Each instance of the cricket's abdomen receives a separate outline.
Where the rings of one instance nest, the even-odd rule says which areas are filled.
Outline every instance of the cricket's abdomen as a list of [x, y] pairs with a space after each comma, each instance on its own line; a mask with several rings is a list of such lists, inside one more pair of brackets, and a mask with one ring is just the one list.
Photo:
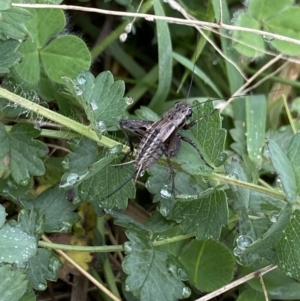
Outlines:
[[155, 163], [162, 157], [163, 153], [162, 146], [163, 142], [157, 132], [159, 132], [159, 129], [155, 128], [153, 128], [143, 137], [138, 147], [134, 165], [137, 170], [144, 171]]

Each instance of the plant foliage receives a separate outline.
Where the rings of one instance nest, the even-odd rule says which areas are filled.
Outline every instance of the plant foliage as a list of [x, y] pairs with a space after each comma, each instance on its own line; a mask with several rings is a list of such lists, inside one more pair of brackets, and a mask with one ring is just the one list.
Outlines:
[[[61, 8], [21, 8], [22, 1], [2, 0], [0, 4], [0, 72], [2, 76], [0, 99], [0, 292], [2, 301], [37, 300], [36, 291], [45, 291], [49, 281], [57, 282], [59, 277], [68, 283], [70, 273], [79, 278], [74, 267], [53, 251], [54, 247], [70, 251], [67, 256], [73, 258], [83, 270], [89, 269], [95, 278], [104, 279], [115, 300], [170, 301], [182, 299], [195, 300], [203, 293], [212, 292], [233, 281], [236, 275], [245, 275], [270, 264], [278, 268], [264, 275], [265, 287], [256, 278], [245, 284], [237, 292], [237, 300], [264, 300], [264, 289], [272, 299], [300, 299], [300, 240], [299, 235], [300, 149], [298, 84], [299, 68], [288, 56], [300, 57], [299, 6], [292, 0], [250, 0], [244, 6], [238, 1], [210, 1], [206, 4], [198, 1], [145, 1], [139, 12], [162, 16], [191, 18], [221, 25], [217, 32], [204, 31], [195, 22], [192, 27], [168, 22], [162, 19], [150, 22], [153, 18], [134, 20], [130, 17], [94, 20], [91, 16], [70, 13], [70, 24]], [[194, 113], [185, 123], [195, 122], [192, 128], [179, 130], [184, 139], [180, 140], [179, 151], [171, 160], [174, 177], [166, 158], [162, 157], [139, 178], [135, 180], [135, 168], [130, 160], [135, 157], [130, 152], [118, 123], [121, 118], [135, 120], [137, 137], [128, 134], [136, 147], [145, 131], [145, 125], [136, 120], [147, 120], [147, 126], [158, 120], [178, 101], [188, 101]], [[98, 4], [104, 9], [136, 12], [140, 3], [133, 0], [113, 0]], [[244, 74], [261, 78], [252, 87], [252, 95], [235, 97], [230, 105], [222, 97], [247, 90], [241, 88]], [[269, 63], [279, 53], [288, 63], [280, 63], [275, 77], [273, 70], [258, 72], [259, 68]], [[61, 4], [60, 0], [45, 1], [37, 0], [30, 3]], [[117, 257], [108, 257], [102, 253], [117, 251]], [[94, 1], [80, 1], [82, 5], [95, 6]], [[232, 19], [234, 24], [232, 31], [225, 27]], [[202, 34], [198, 39], [194, 33], [194, 27]], [[54, 242], [45, 244], [45, 234]], [[125, 43], [116, 41], [120, 34]], [[79, 29], [83, 38], [75, 34]], [[91, 250], [99, 255], [91, 257]]]

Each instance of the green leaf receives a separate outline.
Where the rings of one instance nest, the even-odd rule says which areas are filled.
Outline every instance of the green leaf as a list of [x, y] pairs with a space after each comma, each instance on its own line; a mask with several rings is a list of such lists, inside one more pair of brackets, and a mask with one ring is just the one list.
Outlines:
[[44, 165], [42, 161], [39, 157], [45, 156], [48, 150], [47, 146], [34, 138], [38, 137], [40, 133], [40, 130], [36, 129], [33, 125], [24, 123], [19, 123], [13, 126], [9, 135], [5, 132], [5, 127], [0, 123], [0, 135], [1, 147], [5, 150], [0, 157], [3, 157], [4, 154], [9, 155], [9, 169], [12, 176], [16, 183], [26, 186], [30, 181], [30, 176], [34, 176], [43, 175], [45, 171]]
[[247, 134], [247, 148], [248, 154], [251, 160], [255, 162], [261, 162], [262, 160], [261, 152], [265, 142], [265, 134], [267, 103], [265, 95], [254, 95], [246, 98], [246, 112]]
[[11, 1], [9, 0], [2, 0], [2, 2], [0, 4], [0, 10], [6, 10], [10, 8], [11, 7], [10, 5]]
[[19, 298], [19, 301], [37, 301], [37, 298], [33, 290], [32, 290], [28, 292], [24, 295], [23, 296], [20, 300]]
[[4, 301], [19, 301], [22, 296], [23, 296], [27, 289], [28, 283], [26, 280], [26, 276], [22, 270], [13, 268], [9, 265], [5, 265], [0, 267], [0, 290], [1, 300]]
[[135, 232], [142, 231], [146, 234], [144, 235], [152, 235], [151, 233], [151, 229], [149, 228], [145, 225], [135, 220], [129, 216], [123, 213], [115, 211], [116, 210], [112, 210], [108, 212], [114, 219], [114, 223], [117, 225]]
[[190, 289], [184, 285], [183, 281], [187, 281], [187, 275], [184, 269], [178, 260], [173, 256], [163, 252], [157, 251], [153, 248], [152, 243], [146, 238], [144, 234], [140, 234], [131, 232], [126, 233], [130, 240], [127, 244], [127, 251], [129, 252], [125, 258], [122, 265], [125, 273], [129, 275], [125, 282], [125, 289], [132, 292], [139, 297], [139, 300], [144, 301], [151, 301], [155, 300], [166, 301], [171, 301], [189, 297], [190, 293]]
[[[269, 298], [273, 299], [284, 300], [300, 300], [300, 288], [299, 281], [285, 275], [278, 269], [277, 269], [265, 274], [263, 278]], [[263, 293], [263, 289], [260, 280], [256, 278], [248, 281], [248, 285], [256, 291]], [[263, 265], [252, 267], [242, 267], [242, 275], [246, 275], [257, 270], [257, 269], [262, 267], [266, 265], [264, 262]], [[247, 300], [253, 300], [249, 299]]]
[[40, 215], [44, 215], [45, 220], [44, 227], [45, 232], [51, 233], [52, 232], [70, 232], [72, 225], [76, 223], [80, 219], [77, 213], [73, 212], [76, 207], [67, 199], [68, 191], [63, 190], [59, 190], [58, 185], [53, 187], [46, 190], [35, 199], [32, 203], [35, 209], [37, 209]]
[[0, 228], [4, 225], [6, 216], [7, 215], [5, 209], [1, 204], [0, 207]]
[[[41, 69], [46, 73], [50, 80], [60, 83], [63, 83], [62, 76], [73, 78], [81, 71], [89, 69], [91, 60], [89, 51], [85, 43], [77, 37], [69, 35], [59, 36], [54, 39], [52, 38], [63, 30], [66, 22], [63, 11], [54, 9], [38, 10], [31, 10], [33, 17], [27, 25], [28, 29], [30, 33], [30, 37], [19, 47], [19, 51], [22, 53], [23, 59], [21, 63], [15, 66], [16, 73], [25, 81], [29, 83], [35, 83], [39, 82]], [[53, 26], [49, 26], [50, 21]], [[53, 40], [49, 43], [51, 39]]]
[[205, 158], [209, 158], [209, 162], [213, 163], [215, 166], [219, 166], [225, 162], [226, 156], [224, 152], [225, 141], [226, 137], [226, 131], [221, 128], [221, 121], [219, 113], [216, 109], [215, 111], [213, 105], [211, 102], [204, 103], [203, 107], [196, 102], [194, 102], [194, 106], [197, 104], [195, 111], [194, 109], [195, 120], [199, 120], [194, 127], [191, 128], [191, 131], [195, 137], [201, 151]]
[[300, 133], [296, 133], [298, 134], [294, 135], [289, 145], [287, 155], [289, 159], [294, 172], [296, 182], [297, 192], [298, 196], [300, 193]]
[[40, 52], [41, 61], [43, 64], [44, 70], [50, 80], [52, 80], [58, 83], [64, 83], [62, 77], [67, 76], [73, 79], [80, 71], [89, 69], [91, 61], [91, 56], [89, 51], [85, 43], [79, 38], [75, 36], [69, 35], [65, 35], [59, 37], [55, 39], [49, 44], [42, 48]]
[[12, 227], [7, 224], [0, 229], [0, 262], [5, 263], [14, 263], [18, 264], [27, 263], [28, 259], [36, 254], [37, 248], [37, 241], [33, 236], [29, 235], [18, 227]]
[[37, 239], [36, 240], [40, 239], [42, 235], [44, 232], [44, 217], [40, 215], [38, 211], [34, 209], [29, 211], [24, 209], [22, 210], [21, 210], [18, 216], [18, 219], [19, 227], [28, 234], [33, 236]]
[[[264, 41], [262, 37], [259, 35], [248, 32], [238, 31], [234, 31], [232, 36], [233, 40], [233, 47], [239, 52], [243, 55], [249, 57], [253, 58], [257, 58], [263, 56], [265, 51]], [[235, 23], [236, 26], [249, 28], [256, 29], [260, 29], [260, 23], [255, 19], [248, 13], [241, 13], [238, 17]]]
[[[49, 9], [29, 9], [33, 17], [26, 25], [30, 33], [31, 37], [35, 44], [37, 49], [40, 49], [44, 47], [50, 39], [62, 31], [66, 24], [65, 16], [62, 10], [47, 8]], [[51, 26], [48, 25], [51, 24]]]
[[68, 146], [72, 152], [66, 156], [62, 163], [63, 167], [70, 172], [76, 173], [80, 176], [86, 174], [89, 166], [93, 164], [98, 158], [98, 147], [97, 143], [87, 138], [83, 137], [78, 141], [77, 139], [68, 141]]
[[240, 260], [246, 264], [253, 263], [256, 259], [260, 258], [263, 253], [268, 250], [274, 248], [277, 244], [279, 240], [283, 235], [283, 230], [284, 231], [290, 219], [293, 209], [288, 203], [281, 211], [276, 222], [272, 225], [264, 235], [249, 246], [245, 249], [241, 255]]
[[47, 287], [47, 283], [46, 279], [52, 281], [56, 281], [58, 277], [58, 271], [62, 265], [58, 257], [49, 251], [48, 250], [39, 248], [36, 256], [31, 258], [28, 263], [28, 268], [26, 272], [27, 273], [27, 277], [31, 284], [34, 289], [44, 291]]
[[[300, 7], [294, 6], [283, 11], [279, 14], [274, 15], [274, 17], [267, 20], [264, 24], [264, 30], [281, 35], [282, 35], [299, 40], [300, 38], [300, 32], [297, 20], [299, 20], [300, 16]], [[296, 44], [275, 39], [277, 40], [270, 41], [270, 44], [282, 53], [287, 55], [296, 56], [300, 54], [300, 46]]]
[[[135, 194], [135, 188], [132, 180], [121, 189], [121, 186], [135, 173], [133, 165], [126, 165], [119, 167], [109, 166], [120, 162], [115, 160], [115, 153], [111, 153], [94, 164], [89, 168], [88, 175], [78, 187], [80, 199], [92, 202], [96, 207], [106, 209], [111, 209], [115, 207], [121, 209], [125, 209], [129, 198], [133, 198]], [[116, 190], [117, 190], [114, 194], [107, 198], [105, 198]]]
[[270, 139], [265, 148], [265, 155], [270, 159], [279, 178], [282, 184], [283, 189], [285, 192], [287, 201], [291, 203], [291, 204], [295, 204], [296, 200], [296, 181], [293, 169], [291, 164], [287, 156], [277, 144], [277, 143]]
[[185, 233], [194, 233], [197, 239], [205, 239], [209, 238], [218, 239], [221, 233], [222, 226], [227, 224], [228, 214], [228, 210], [225, 191], [211, 190], [205, 192], [205, 194], [198, 199], [186, 200], [178, 200], [175, 204], [173, 210], [173, 219], [180, 223], [182, 228]]
[[235, 152], [241, 156], [246, 153], [246, 141], [245, 137], [246, 137], [245, 133], [246, 133], [245, 123], [241, 121], [234, 121], [234, 128], [229, 131], [231, 135], [232, 138], [235, 142], [230, 145], [230, 146]]
[[23, 40], [28, 36], [28, 32], [24, 24], [25, 23], [31, 19], [32, 17], [31, 13], [27, 10], [20, 8], [14, 7], [12, 7], [4, 11], [1, 11], [2, 19], [0, 23], [0, 38], [4, 39], [8, 39]]
[[18, 64], [14, 66], [16, 72], [20, 77], [22, 79], [29, 83], [37, 83], [40, 78], [40, 69], [39, 54], [37, 50], [35, 41], [31, 38], [29, 37], [26, 41], [22, 43], [18, 49], [22, 55], [22, 61]]
[[91, 123], [93, 128], [99, 136], [110, 128], [116, 126], [119, 120], [124, 113], [125, 109], [127, 106], [124, 96], [125, 88], [123, 81], [114, 81], [113, 75], [108, 71], [99, 74], [95, 80], [94, 76], [89, 72], [81, 72], [77, 77], [75, 81], [66, 78], [66, 84], [67, 88], [72, 95], [75, 96], [85, 111], [88, 119]]
[[206, 85], [210, 86], [213, 91], [221, 98], [223, 97], [222, 94], [218, 88], [214, 83], [209, 77], [208, 75], [204, 73], [201, 69], [192, 62], [187, 59], [183, 56], [177, 53], [173, 52], [173, 58], [192, 72], [193, 72], [193, 74], [199, 77]]
[[293, 278], [300, 279], [300, 269], [299, 265], [300, 257], [300, 235], [299, 237], [300, 229], [299, 225], [300, 215], [300, 210], [295, 210], [291, 216], [285, 229], [284, 233], [279, 240], [276, 249], [278, 261], [278, 265], [281, 270], [288, 276]]
[[20, 44], [19, 42], [14, 40], [10, 40], [2, 41], [0, 39], [0, 72], [1, 74], [9, 72], [9, 68], [13, 65], [21, 58], [21, 54], [18, 52], [16, 52]]
[[273, 15], [276, 15], [294, 3], [294, 0], [284, 0], [280, 1], [266, 0], [251, 0], [249, 3], [248, 10], [251, 15], [258, 20], [265, 20]]
[[237, 300], [238, 301], [250, 301], [248, 300], [255, 301], [264, 301], [266, 300], [263, 293], [255, 291], [255, 290], [248, 288], [247, 288], [240, 294]]
[[[172, 56], [169, 54], [172, 53], [172, 44], [168, 24], [165, 20], [156, 20], [156, 34], [158, 45], [158, 51], [159, 67], [158, 71], [159, 77], [157, 90], [150, 103], [150, 108], [157, 111], [161, 108], [161, 103], [165, 102], [168, 95], [171, 84], [172, 78]], [[164, 11], [161, 2], [158, 0], [154, 0], [153, 3], [154, 10], [156, 15], [165, 16]]]
[[222, 244], [211, 240], [203, 241], [199, 241], [193, 240], [185, 247], [179, 259], [185, 267], [189, 275], [189, 279], [197, 289], [205, 292], [209, 292], [217, 289], [229, 283], [233, 277], [235, 266], [235, 260], [230, 249]]

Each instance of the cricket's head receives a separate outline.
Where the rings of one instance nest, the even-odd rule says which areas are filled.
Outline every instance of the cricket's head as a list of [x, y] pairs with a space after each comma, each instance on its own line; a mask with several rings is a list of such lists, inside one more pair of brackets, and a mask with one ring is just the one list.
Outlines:
[[181, 128], [185, 123], [187, 119], [191, 117], [193, 112], [191, 106], [185, 102], [177, 102], [170, 110], [165, 113], [164, 118], [166, 118], [171, 122], [176, 125], [177, 128]]

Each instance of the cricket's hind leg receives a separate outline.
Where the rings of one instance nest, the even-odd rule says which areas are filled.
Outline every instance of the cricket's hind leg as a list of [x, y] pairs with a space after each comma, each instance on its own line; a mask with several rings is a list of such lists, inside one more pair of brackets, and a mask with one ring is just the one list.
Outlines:
[[176, 197], [176, 193], [175, 195], [176, 190], [175, 185], [175, 172], [170, 160], [170, 158], [176, 156], [179, 151], [180, 147], [180, 138], [179, 133], [174, 133], [165, 143], [162, 147], [163, 152], [166, 157], [169, 168], [169, 179], [171, 182], [171, 194], [172, 194], [175, 199]]
[[206, 165], [212, 169], [213, 171], [214, 169], [206, 160], [203, 156], [196, 144], [190, 139], [187, 137], [183, 136], [179, 133], [178, 132], [179, 139], [180, 139], [185, 142], [189, 144], [196, 149], [200, 157]]

